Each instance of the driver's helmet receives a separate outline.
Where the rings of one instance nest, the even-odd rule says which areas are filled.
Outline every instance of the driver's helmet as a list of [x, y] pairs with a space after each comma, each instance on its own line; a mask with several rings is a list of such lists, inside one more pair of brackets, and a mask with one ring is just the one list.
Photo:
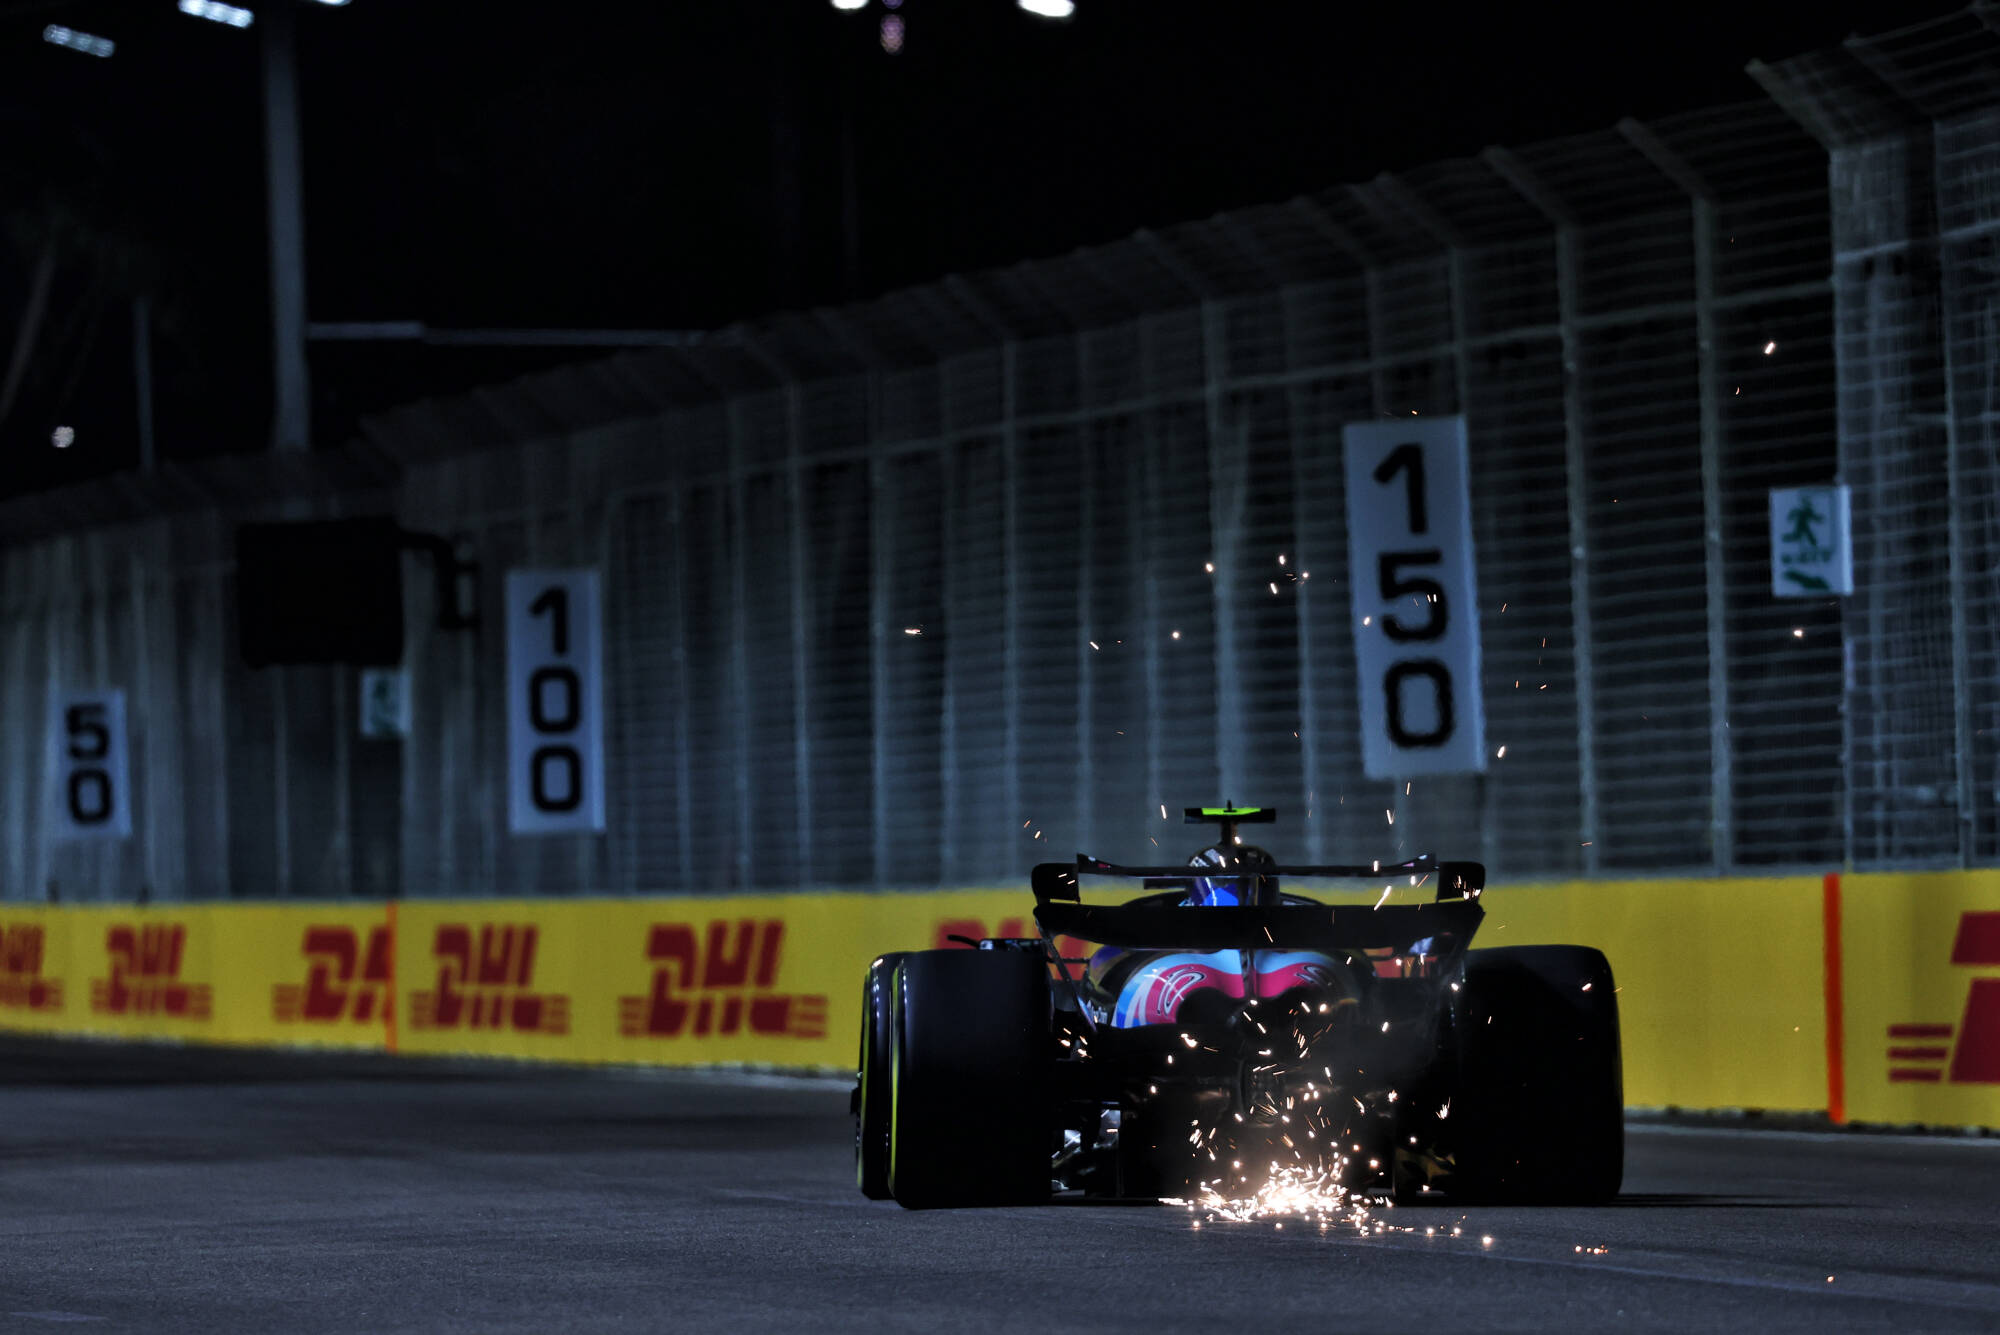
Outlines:
[[[1272, 875], [1261, 875], [1236, 879], [1218, 879], [1197, 875], [1192, 879], [1192, 890], [1184, 905], [1201, 907], [1271, 905], [1278, 903], [1278, 879]], [[1277, 865], [1270, 853], [1255, 845], [1215, 845], [1202, 850], [1190, 858], [1189, 867], [1229, 870], [1271, 868]]]

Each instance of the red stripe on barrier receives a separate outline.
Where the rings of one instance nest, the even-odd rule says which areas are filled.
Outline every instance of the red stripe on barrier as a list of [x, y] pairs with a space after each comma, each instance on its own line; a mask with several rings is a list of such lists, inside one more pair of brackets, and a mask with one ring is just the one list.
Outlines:
[[1949, 1055], [1949, 1047], [1891, 1047], [1888, 1051], [1888, 1057], [1893, 1060], [1929, 1060], [1944, 1061]]
[[1931, 1083], [1940, 1082], [1943, 1074], [1941, 1070], [1931, 1069], [1892, 1068], [1889, 1073], [1889, 1078], [1892, 1083], [1912, 1082], [1922, 1082]]
[[1949, 1038], [1953, 1031], [1952, 1025], [1926, 1024], [1891, 1024], [1886, 1031], [1891, 1038], [1909, 1039], [1930, 1038]]
[[1838, 873], [1826, 873], [1823, 882], [1823, 989], [1825, 1013], [1827, 1068], [1827, 1109], [1830, 1120], [1836, 1125], [1845, 1124], [1844, 1031], [1840, 882]]

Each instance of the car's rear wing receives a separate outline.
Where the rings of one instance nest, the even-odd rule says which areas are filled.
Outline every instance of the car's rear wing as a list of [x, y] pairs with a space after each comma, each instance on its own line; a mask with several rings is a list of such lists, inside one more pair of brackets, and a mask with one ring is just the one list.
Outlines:
[[1419, 953], [1443, 954], [1466, 944], [1484, 915], [1478, 901], [1485, 884], [1485, 867], [1478, 862], [1440, 860], [1428, 854], [1401, 862], [1312, 866], [1270, 866], [1232, 870], [1199, 870], [1211, 881], [1263, 877], [1364, 880], [1409, 877], [1414, 884], [1435, 878], [1434, 902], [1414, 905], [1325, 905], [1306, 901], [1264, 906], [1186, 907], [1169, 903], [1085, 904], [1080, 896], [1083, 876], [1139, 880], [1148, 888], [1183, 886], [1190, 873], [1187, 866], [1123, 866], [1079, 854], [1074, 864], [1046, 863], [1032, 869], [1036, 921], [1046, 936], [1067, 935], [1103, 945], [1137, 949], [1296, 949], [1322, 951], [1391, 949], [1403, 952], [1430, 938], [1439, 948]]
[[1234, 880], [1254, 877], [1360, 879], [1405, 876], [1435, 879], [1435, 901], [1476, 900], [1485, 886], [1485, 866], [1479, 862], [1440, 860], [1428, 854], [1400, 862], [1372, 862], [1368, 864], [1312, 866], [1268, 866], [1231, 870], [1201, 868], [1197, 873], [1184, 866], [1124, 866], [1079, 854], [1073, 864], [1047, 863], [1034, 866], [1030, 879], [1039, 907], [1081, 901], [1081, 877], [1092, 876], [1143, 880], [1148, 888], [1181, 887], [1195, 873], [1210, 880]]

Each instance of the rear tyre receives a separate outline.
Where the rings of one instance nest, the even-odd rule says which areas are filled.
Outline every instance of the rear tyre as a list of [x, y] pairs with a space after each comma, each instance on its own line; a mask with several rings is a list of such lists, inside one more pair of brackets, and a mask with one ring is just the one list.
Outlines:
[[856, 1182], [865, 1196], [874, 1200], [889, 1199], [890, 1077], [893, 1013], [893, 980], [896, 966], [906, 957], [906, 951], [882, 955], [872, 962], [865, 976], [855, 1108], [856, 1126]]
[[1454, 1017], [1458, 1040], [1459, 1078], [1446, 1129], [1455, 1153], [1450, 1189], [1455, 1197], [1509, 1203], [1595, 1204], [1615, 1198], [1623, 1178], [1622, 1064], [1616, 999], [1610, 966], [1598, 950], [1572, 946], [1506, 948], [1470, 951]]
[[1051, 1177], [1050, 1069], [1051, 1065], [1051, 995], [1046, 962], [1038, 955], [1012, 951], [937, 950], [908, 954], [896, 969], [892, 1034], [889, 1189], [906, 1208], [926, 1208], [1033, 1203], [1048, 1199]]

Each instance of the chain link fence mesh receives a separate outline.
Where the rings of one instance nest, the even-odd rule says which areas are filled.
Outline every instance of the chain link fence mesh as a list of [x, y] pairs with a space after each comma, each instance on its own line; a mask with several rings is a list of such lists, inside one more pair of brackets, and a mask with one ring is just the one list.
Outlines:
[[[1979, 18], [1756, 72], [1774, 100], [1485, 155], [835, 311], [783, 316], [684, 352], [625, 357], [390, 415], [355, 449], [361, 474], [280, 507], [211, 479], [191, 511], [66, 533], [93, 516], [54, 503], [40, 532], [17, 506], [0, 564], [0, 889], [9, 898], [617, 893], [996, 884], [1079, 849], [1127, 859], [1186, 855], [1177, 807], [1218, 797], [1281, 807], [1280, 847], [1309, 860], [1438, 852], [1483, 858], [1503, 878], [2000, 862], [2000, 386], [2000, 114], [1964, 89]], [[1361, 774], [1340, 449], [1343, 424], [1454, 413], [1468, 417], [1490, 765], [1487, 774], [1389, 784]], [[445, 632], [428, 586], [407, 585], [414, 731], [402, 742], [357, 737], [352, 668], [245, 669], [236, 657], [230, 531], [242, 519], [383, 511], [476, 553], [484, 626]], [[609, 827], [602, 837], [514, 839], [505, 830], [500, 582], [510, 566], [575, 564], [604, 571]], [[56, 683], [128, 689], [138, 832], [124, 844], [52, 845], [40, 820], [47, 694]], [[1768, 490], [1839, 480], [1853, 487], [1857, 593], [1845, 599], [1771, 596]]]

